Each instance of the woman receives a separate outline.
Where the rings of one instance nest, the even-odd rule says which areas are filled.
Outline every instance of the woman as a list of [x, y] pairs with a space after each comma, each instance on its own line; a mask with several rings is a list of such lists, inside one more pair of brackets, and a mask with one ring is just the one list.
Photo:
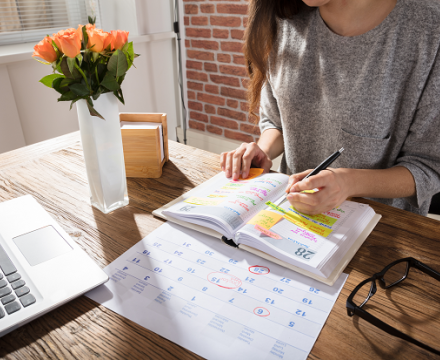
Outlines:
[[[227, 176], [237, 179], [241, 171], [245, 178], [251, 165], [269, 170], [273, 159], [284, 152], [280, 171], [291, 175], [287, 190], [289, 202], [299, 211], [314, 214], [329, 210], [351, 196], [369, 197], [386, 204], [426, 216], [432, 196], [440, 189], [440, 0], [303, 0], [251, 0], [249, 22], [245, 37], [245, 55], [248, 61], [251, 81], [249, 89], [251, 110], [260, 104], [260, 128], [262, 133], [258, 143], [242, 144], [238, 149], [221, 155], [221, 165]], [[301, 181], [308, 173], [328, 156], [341, 147], [346, 149], [329, 170]], [[319, 193], [305, 193], [301, 191], [319, 188]]]

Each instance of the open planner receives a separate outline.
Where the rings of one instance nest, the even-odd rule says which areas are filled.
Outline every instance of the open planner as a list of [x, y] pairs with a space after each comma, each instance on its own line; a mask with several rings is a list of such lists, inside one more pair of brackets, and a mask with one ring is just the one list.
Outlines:
[[289, 177], [284, 174], [274, 173], [262, 174], [262, 169], [251, 169], [250, 177], [236, 181], [227, 178], [221, 173], [161, 208], [152, 213], [157, 216], [221, 239], [227, 244], [250, 252], [329, 285], [333, 284], [377, 223], [381, 217], [368, 205], [350, 201], [346, 201], [338, 207], [322, 214], [311, 216], [303, 214], [293, 209], [288, 201], [282, 202]]

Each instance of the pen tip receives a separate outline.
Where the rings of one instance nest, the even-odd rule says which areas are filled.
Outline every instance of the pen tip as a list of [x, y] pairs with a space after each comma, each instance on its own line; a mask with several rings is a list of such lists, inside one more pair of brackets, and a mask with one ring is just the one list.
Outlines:
[[344, 150], [343, 146], [339, 151], [341, 154], [342, 150], [343, 152]]

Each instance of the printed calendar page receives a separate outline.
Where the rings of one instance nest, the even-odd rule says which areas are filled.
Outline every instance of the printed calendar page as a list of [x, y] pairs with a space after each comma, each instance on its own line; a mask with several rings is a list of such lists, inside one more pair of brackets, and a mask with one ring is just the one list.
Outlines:
[[126, 252], [104, 269], [110, 278], [108, 282], [85, 295], [116, 312], [174, 342], [206, 358], [216, 359], [306, 359], [316, 340], [347, 278], [345, 273], [330, 287], [249, 253], [227, 246], [217, 239], [172, 223], [165, 223]]

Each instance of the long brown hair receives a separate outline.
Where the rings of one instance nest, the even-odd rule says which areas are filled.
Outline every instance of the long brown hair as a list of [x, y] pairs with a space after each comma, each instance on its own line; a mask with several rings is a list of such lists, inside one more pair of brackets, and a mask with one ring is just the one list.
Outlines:
[[250, 79], [248, 90], [249, 112], [250, 116], [257, 116], [254, 112], [258, 107], [262, 88], [267, 78], [267, 69], [268, 58], [277, 36], [277, 19], [283, 19], [290, 18], [299, 12], [306, 5], [300, 0], [249, 0], [249, 15], [248, 22], [244, 37], [244, 54], [248, 65], [247, 68]]

